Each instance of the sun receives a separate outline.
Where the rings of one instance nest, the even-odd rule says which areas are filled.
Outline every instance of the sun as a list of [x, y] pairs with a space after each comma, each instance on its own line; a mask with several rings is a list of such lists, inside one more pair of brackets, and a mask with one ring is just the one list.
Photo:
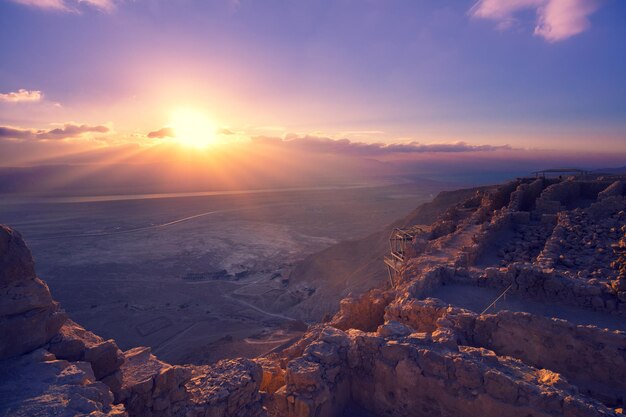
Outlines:
[[216, 142], [216, 128], [208, 116], [202, 111], [194, 109], [185, 108], [183, 109], [178, 109], [172, 112], [170, 125], [173, 129], [175, 134], [175, 140], [182, 145], [198, 148], [204, 148]]

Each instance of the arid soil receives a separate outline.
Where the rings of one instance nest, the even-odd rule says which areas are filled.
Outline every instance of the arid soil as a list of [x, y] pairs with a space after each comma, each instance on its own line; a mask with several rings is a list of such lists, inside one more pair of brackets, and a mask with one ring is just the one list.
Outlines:
[[[292, 318], [309, 319], [286, 311], [325, 285], [289, 285], [290, 269], [306, 256], [345, 240], [359, 238], [386, 226], [389, 220], [400, 216], [431, 197], [435, 185], [414, 183], [378, 187], [254, 193], [248, 194], [125, 200], [95, 201], [80, 199], [41, 199], [31, 202], [19, 200], [13, 204], [4, 197], [0, 202], [0, 222], [10, 225], [23, 234], [35, 256], [38, 273], [49, 285], [53, 295], [76, 322], [106, 338], [114, 338], [122, 349], [148, 345], [163, 359], [171, 363], [210, 363], [223, 358], [254, 357], [279, 346], [281, 338], [301, 336], [305, 324], [293, 325]], [[269, 330], [284, 335], [255, 344], [245, 342], [249, 338], [262, 338]], [[332, 309], [336, 311], [340, 297], [336, 296]]]
[[622, 177], [584, 179], [521, 179], [498, 186], [476, 189], [450, 206], [426, 227], [412, 233], [398, 259], [402, 259], [386, 284], [341, 300], [339, 312], [326, 322], [309, 326], [302, 338], [289, 340], [289, 331], [260, 334], [247, 340], [253, 345], [272, 338], [283, 345], [253, 360], [236, 358], [209, 365], [172, 366], [158, 359], [148, 348], [118, 349], [114, 340], [105, 340], [68, 319], [65, 312], [52, 299], [45, 283], [36, 276], [29, 250], [19, 234], [4, 226], [0, 231], [1, 331], [11, 337], [0, 340], [0, 372], [12, 377], [0, 380], [0, 413], [21, 416], [41, 415], [144, 416], [227, 416], [308, 417], [345, 416], [445, 416], [582, 417], [623, 415], [626, 390], [626, 255], [626, 189]]

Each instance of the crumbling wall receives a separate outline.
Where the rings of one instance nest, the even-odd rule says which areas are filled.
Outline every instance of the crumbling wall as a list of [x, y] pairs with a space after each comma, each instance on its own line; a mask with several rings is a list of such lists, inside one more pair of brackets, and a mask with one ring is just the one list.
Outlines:
[[184, 368], [170, 365], [158, 360], [147, 347], [138, 347], [124, 352], [125, 361], [121, 368], [123, 380], [119, 401], [124, 403], [131, 417], [160, 416], [175, 413], [182, 404], [176, 405], [188, 397], [184, 386], [185, 381], [189, 379], [191, 373]]
[[607, 286], [596, 280], [577, 280], [564, 276], [553, 269], [548, 269], [521, 263], [514, 263], [507, 267], [501, 268], [486, 268], [481, 275], [470, 275], [459, 279], [455, 277], [453, 279], [463, 283], [473, 282], [477, 285], [503, 289], [511, 285], [511, 292], [537, 300], [549, 302], [558, 302], [597, 311], [622, 314], [626, 313], [626, 304], [619, 300], [614, 292]]
[[[599, 405], [568, 395], [576, 390], [557, 375], [544, 370], [538, 372], [510, 359], [498, 358], [489, 351], [466, 347], [454, 353], [435, 345], [420, 347], [410, 343], [387, 342], [370, 335], [359, 335], [353, 354], [355, 371], [352, 388], [353, 400], [362, 407], [377, 415], [432, 416], [507, 416], [514, 417], [566, 415], [592, 416], [611, 415], [611, 411]], [[361, 356], [372, 355], [373, 359], [360, 360]]]
[[491, 201], [488, 207], [489, 210], [492, 211], [498, 210], [507, 206], [510, 202], [512, 193], [516, 190], [521, 183], [519, 180], [511, 181], [500, 186], [489, 196]]
[[331, 322], [334, 327], [342, 330], [346, 330], [350, 328], [359, 329], [365, 331], [374, 331], [384, 320], [385, 308], [393, 298], [393, 292], [385, 291], [378, 289], [373, 289], [357, 297], [348, 297], [341, 300], [339, 312], [334, 317]]
[[578, 200], [597, 200], [600, 193], [606, 189], [611, 183], [603, 181], [592, 181], [566, 180], [547, 187], [536, 201], [536, 209], [539, 214], [554, 214], [565, 209], [572, 208]]
[[529, 211], [534, 207], [536, 199], [540, 196], [544, 186], [544, 179], [539, 178], [529, 183], [523, 183], [519, 185], [515, 191], [511, 194], [510, 201], [507, 208], [511, 211]]
[[580, 181], [580, 197], [584, 199], [588, 199], [595, 200], [599, 198], [599, 194], [604, 191], [611, 186], [611, 182], [601, 181]]
[[580, 196], [580, 181], [565, 180], [551, 185], [544, 189], [540, 196], [536, 201], [536, 210], [541, 214], [556, 214]]
[[350, 402], [375, 415], [430, 416], [481, 416], [544, 417], [556, 415], [571, 416], [614, 416], [612, 411], [596, 401], [577, 395], [577, 390], [557, 373], [530, 367], [512, 358], [496, 356], [492, 351], [476, 347], [458, 346], [451, 340], [436, 334], [416, 333], [411, 328], [395, 322], [388, 322], [375, 332], [349, 331], [345, 333], [329, 327], [321, 332], [317, 341], [311, 344], [304, 356], [288, 362], [286, 374], [287, 384], [266, 401], [271, 416], [292, 417], [337, 417]]
[[608, 197], [617, 196], [622, 196], [626, 190], [624, 186], [624, 181], [617, 180], [612, 183], [602, 191], [598, 193], [598, 200], [604, 199]]
[[386, 310], [386, 320], [400, 322], [416, 330], [431, 333], [441, 332], [443, 328], [452, 332], [457, 343], [493, 350], [498, 356], [509, 356], [523, 360], [527, 364], [537, 368], [545, 368], [562, 374], [584, 392], [606, 403], [617, 405], [626, 403], [626, 332], [611, 331], [591, 326], [578, 326], [564, 320], [544, 317], [521, 312], [502, 311], [496, 314], [479, 315], [470, 311], [449, 306], [440, 300], [431, 298], [423, 300], [411, 299], [399, 300], [391, 304]]
[[502, 311], [495, 315], [485, 315], [477, 317], [473, 334], [473, 343], [477, 346], [483, 346], [493, 350], [499, 355], [507, 355], [522, 359], [525, 363], [541, 368], [549, 369], [563, 374], [583, 392], [591, 395], [605, 402], [617, 405], [626, 403], [626, 333], [619, 331], [608, 331], [592, 326], [577, 326], [563, 320], [538, 316], [525, 313]]
[[350, 344], [350, 339], [343, 331], [327, 326], [318, 333], [316, 339], [308, 345], [301, 356], [289, 361], [286, 367], [285, 378], [286, 384], [267, 399], [265, 403], [270, 415], [274, 417], [338, 417], [342, 415], [343, 411], [351, 400], [350, 385], [351, 381], [348, 370], [348, 351]]
[[126, 360], [121, 368], [123, 379], [120, 401], [125, 405], [130, 417], [164, 417], [168, 416], [183, 417], [261, 417], [265, 415], [261, 403], [260, 390], [263, 374], [261, 366], [248, 359], [224, 360], [212, 365], [202, 366], [173, 366], [159, 360], [145, 346], [124, 352]]
[[[616, 243], [620, 237], [620, 228], [626, 219], [626, 197], [609, 197], [598, 202], [586, 209], [576, 209], [571, 211], [559, 213], [557, 224], [536, 262], [543, 267], [552, 267], [562, 270], [573, 278], [586, 279], [592, 278], [604, 281], [612, 280], [614, 273], [609, 266], [614, 258], [611, 246]], [[577, 277], [572, 276], [575, 271]]]
[[454, 268], [443, 266], [437, 266], [435, 267], [422, 264], [418, 262], [414, 263], [410, 262], [403, 274], [402, 278], [407, 284], [407, 291], [412, 297], [421, 298], [434, 289], [440, 286], [443, 282], [454, 274]]
[[241, 359], [223, 360], [211, 365], [203, 366], [185, 366], [186, 371], [191, 371], [191, 378], [183, 385], [189, 398], [181, 404], [175, 417], [266, 417], [267, 413], [263, 408], [260, 391], [263, 375], [262, 367], [251, 359]]

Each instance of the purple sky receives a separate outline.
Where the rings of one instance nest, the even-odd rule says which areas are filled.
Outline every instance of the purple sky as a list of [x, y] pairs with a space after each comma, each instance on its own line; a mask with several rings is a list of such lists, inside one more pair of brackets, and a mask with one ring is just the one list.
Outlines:
[[[68, 152], [136, 143], [147, 146], [164, 139], [146, 136], [168, 126], [173, 111], [182, 107], [202, 110], [220, 132], [220, 142], [256, 142], [250, 138], [322, 138], [311, 145], [311, 153], [323, 145], [327, 151], [363, 154], [383, 146], [382, 154], [439, 154], [451, 151], [466, 155], [496, 151], [501, 154], [540, 150], [596, 155], [594, 163], [626, 163], [626, 2], [618, 0], [405, 0], [265, 0], [125, 0], [0, 0], [0, 166], [23, 164]], [[322, 142], [348, 138], [354, 146]]]

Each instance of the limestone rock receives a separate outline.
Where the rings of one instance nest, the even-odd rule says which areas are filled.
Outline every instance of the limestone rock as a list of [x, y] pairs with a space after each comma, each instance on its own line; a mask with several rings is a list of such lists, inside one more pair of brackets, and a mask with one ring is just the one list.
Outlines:
[[70, 417], [74, 416], [113, 417], [128, 417], [123, 405], [113, 405], [113, 396], [106, 385], [96, 380], [89, 364], [85, 362], [71, 362], [55, 359], [53, 355], [40, 350], [16, 359], [6, 359], [0, 362], [0, 415], [15, 417], [45, 417], [49, 416]]
[[125, 359], [123, 354], [116, 344], [113, 340], [105, 340], [98, 336], [90, 332], [71, 320], [67, 320], [56, 335], [53, 337], [48, 346], [48, 350], [58, 358], [73, 361], [84, 361], [90, 363], [96, 378], [103, 381], [109, 386], [117, 397], [121, 389], [121, 374], [119, 374], [119, 370]]
[[235, 360], [222, 360], [211, 366], [200, 366], [190, 367], [192, 374], [191, 379], [184, 385], [189, 394], [185, 417], [202, 417], [206, 415], [213, 417], [262, 417], [266, 415], [261, 403], [260, 389], [263, 377], [263, 369], [256, 363], [247, 359], [239, 359]]
[[182, 367], [170, 365], [158, 360], [155, 356], [151, 354], [150, 349], [145, 347], [139, 347], [124, 352], [125, 360], [121, 367], [122, 383], [119, 399], [126, 405], [131, 416], [150, 416], [167, 410], [171, 414], [177, 402], [187, 399], [187, 393], [184, 385], [189, 379], [191, 371]]
[[0, 225], [0, 335], [0, 359], [19, 355], [33, 350], [46, 344], [62, 325], [66, 318], [65, 314], [61, 311], [57, 303], [53, 301], [47, 285], [35, 275], [33, 259], [29, 250], [18, 232]]

